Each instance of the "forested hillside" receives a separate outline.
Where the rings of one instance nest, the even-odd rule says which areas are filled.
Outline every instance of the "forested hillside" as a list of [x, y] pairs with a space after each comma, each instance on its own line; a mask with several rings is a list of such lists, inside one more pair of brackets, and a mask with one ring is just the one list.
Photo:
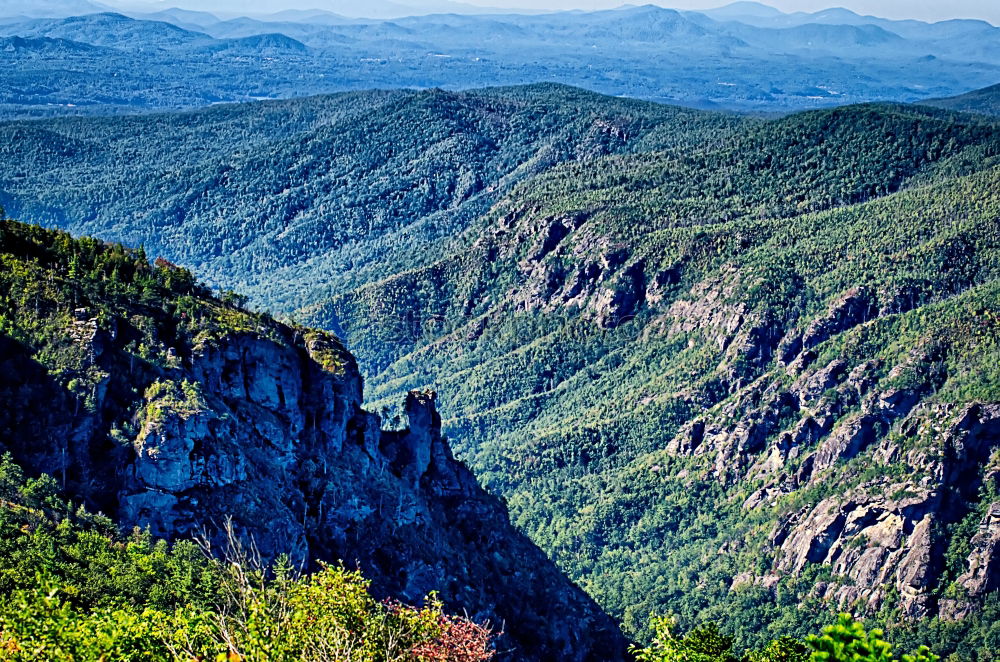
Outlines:
[[949, 98], [928, 100], [924, 104], [957, 111], [970, 112], [994, 116], [1000, 115], [1000, 84], [983, 89], [974, 91], [954, 97]]
[[197, 269], [204, 279], [251, 296], [256, 303], [284, 312], [393, 272], [428, 264], [445, 252], [469, 225], [515, 184], [567, 160], [584, 161], [608, 154], [654, 149], [686, 149], [724, 140], [742, 119], [630, 100], [617, 100], [562, 86], [542, 85], [471, 92], [364, 92], [301, 100], [220, 107], [189, 113], [102, 119], [68, 119], [0, 124], [0, 158], [10, 165], [0, 173], [0, 201], [11, 215], [112, 240], [123, 240]]
[[[647, 638], [650, 615], [675, 613], [682, 631], [708, 619], [718, 621], [742, 651], [782, 635], [803, 636], [845, 609], [891, 626], [890, 637], [912, 648], [923, 639], [958, 660], [988, 660], [997, 647], [1000, 442], [1000, 127], [988, 117], [918, 106], [875, 104], [809, 112], [763, 121], [611, 99], [560, 87], [533, 87], [467, 93], [415, 92], [361, 94], [136, 118], [6, 123], [0, 127], [8, 169], [0, 175], [0, 200], [22, 216], [130, 242], [208, 273], [214, 283], [247, 291], [256, 303], [339, 334], [366, 373], [369, 404], [392, 422], [408, 393], [436, 388], [448, 439], [487, 487], [506, 498], [514, 522], [633, 635]], [[236, 135], [236, 148], [213, 154]]]
[[633, 633], [642, 633], [650, 613], [676, 612], [686, 627], [709, 617], [728, 624], [744, 645], [783, 631], [802, 633], [841, 607], [899, 627], [933, 618], [939, 653], [961, 652], [959, 659], [990, 659], [998, 588], [994, 554], [1000, 433], [1000, 308], [997, 286], [1000, 269], [1000, 133], [994, 124], [944, 112], [903, 106], [862, 106], [800, 115], [748, 128], [726, 145], [674, 154], [610, 156], [588, 164], [566, 164], [519, 186], [484, 217], [468, 247], [426, 268], [396, 275], [306, 312], [308, 320], [340, 329], [371, 372], [372, 394], [390, 399], [401, 390], [434, 382], [450, 415], [444, 428], [486, 484], [507, 497], [516, 521]]

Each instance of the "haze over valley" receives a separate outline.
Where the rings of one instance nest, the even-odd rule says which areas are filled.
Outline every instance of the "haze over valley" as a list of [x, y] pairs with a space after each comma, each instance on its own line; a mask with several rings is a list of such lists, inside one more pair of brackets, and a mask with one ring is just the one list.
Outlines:
[[924, 98], [950, 96], [996, 83], [1000, 69], [1000, 29], [979, 20], [959, 20], [933, 24], [879, 19], [841, 10], [786, 15], [748, 2], [702, 13], [647, 6], [585, 13], [509, 14], [447, 13], [386, 20], [348, 18], [326, 11], [285, 11], [278, 14], [221, 19], [202, 11], [167, 9], [118, 13], [69, 2], [18, 4], [8, 1], [0, 9], [0, 45], [9, 65], [0, 83], [0, 112], [9, 117], [142, 111], [376, 88], [429, 88], [458, 89], [555, 81], [603, 93], [699, 107], [772, 112], [879, 100], [914, 101]]

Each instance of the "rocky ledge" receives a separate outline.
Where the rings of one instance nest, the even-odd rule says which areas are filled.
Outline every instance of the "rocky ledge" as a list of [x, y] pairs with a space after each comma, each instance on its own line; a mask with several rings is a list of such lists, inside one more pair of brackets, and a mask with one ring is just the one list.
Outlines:
[[585, 593], [569, 581], [541, 551], [511, 525], [504, 503], [484, 491], [443, 440], [433, 392], [411, 392], [404, 403], [408, 428], [383, 432], [380, 417], [362, 408], [362, 378], [353, 359], [332, 335], [273, 324], [266, 331], [232, 332], [191, 345], [167, 346], [162, 365], [144, 364], [125, 348], [131, 336], [126, 319], [100, 320], [81, 309], [65, 335], [78, 360], [68, 389], [67, 376], [52, 378], [24, 344], [0, 337], [0, 393], [11, 406], [0, 415], [0, 446], [31, 471], [53, 473], [71, 496], [113, 515], [123, 527], [141, 527], [169, 540], [204, 535], [216, 546], [223, 545], [226, 521], [268, 560], [284, 553], [307, 567], [321, 561], [357, 565], [372, 580], [375, 593], [416, 603], [435, 590], [448, 606], [502, 630], [501, 659], [533, 661], [599, 661], [623, 659], [625, 643], [616, 625]]

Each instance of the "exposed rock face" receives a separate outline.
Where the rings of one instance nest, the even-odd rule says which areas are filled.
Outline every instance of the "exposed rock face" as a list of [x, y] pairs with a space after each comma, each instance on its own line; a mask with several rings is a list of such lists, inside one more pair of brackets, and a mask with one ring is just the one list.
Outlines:
[[224, 343], [203, 348], [192, 356], [188, 384], [202, 396], [195, 402], [182, 401], [177, 393], [147, 389], [146, 418], [134, 443], [135, 459], [121, 477], [119, 518], [125, 525], [149, 526], [158, 537], [193, 536], [205, 527], [217, 526], [230, 516], [237, 529], [252, 535], [265, 558], [288, 552], [301, 561], [311, 559], [311, 494], [299, 486], [317, 481], [343, 460], [342, 453], [350, 435], [357, 442], [356, 430], [364, 426], [366, 414], [360, 410], [361, 382], [353, 370], [326, 371], [313, 358], [323, 345], [295, 346], [247, 336], [234, 336]]
[[[432, 392], [412, 392], [406, 397], [405, 412], [410, 426], [403, 432], [381, 432], [380, 450], [388, 460], [393, 471], [415, 488], [428, 483], [424, 478], [432, 475], [453, 477], [450, 465], [456, 464], [452, 458], [450, 450], [440, 436], [441, 420], [435, 408], [436, 395]], [[461, 485], [453, 485], [461, 493]]]
[[873, 318], [878, 313], [872, 303], [871, 296], [865, 288], [854, 288], [839, 297], [830, 307], [826, 314], [812, 322], [806, 330], [802, 340], [802, 346], [807, 349], [813, 348], [836, 334], [856, 326]]
[[791, 530], [778, 547], [779, 553], [775, 569], [779, 572], [800, 572], [809, 562], [831, 565], [835, 575], [850, 579], [849, 583], [827, 585], [827, 597], [835, 600], [841, 608], [849, 608], [859, 601], [870, 609], [877, 609], [886, 597], [886, 591], [893, 587], [898, 591], [904, 612], [913, 617], [928, 615], [931, 606], [927, 594], [939, 571], [941, 551], [933, 537], [934, 509], [939, 506], [932, 491], [895, 501], [860, 490], [849, 495], [829, 497], [792, 523]]
[[[971, 605], [1000, 586], [1000, 504], [991, 503], [973, 540], [965, 571], [954, 583], [968, 599], [937, 602], [946, 549], [945, 526], [962, 518], [983, 484], [996, 480], [991, 468], [1000, 449], [1000, 405], [945, 406], [921, 404], [913, 391], [899, 389], [870, 393], [864, 375], [873, 365], [847, 373], [839, 360], [800, 378], [788, 392], [764, 383], [741, 392], [741, 397], [719, 412], [736, 420], [729, 427], [701, 419], [687, 424], [669, 448], [678, 454], [716, 453], [715, 475], [729, 483], [743, 476], [771, 478], [742, 505], [752, 510], [776, 503], [776, 498], [810, 484], [828, 484], [833, 494], [813, 505], [786, 513], [771, 534], [769, 543], [774, 552], [773, 573], [760, 577], [740, 576], [740, 582], [773, 585], [781, 576], [798, 574], [811, 564], [829, 565], [836, 580], [823, 584], [820, 594], [843, 609], [877, 610], [893, 595], [907, 617], [916, 619], [938, 614], [954, 618], [967, 614]], [[875, 464], [874, 478], [858, 482], [859, 469], [828, 471], [836, 464], [850, 461], [864, 454]], [[776, 435], [775, 412], [781, 409], [804, 413], [789, 430]], [[862, 395], [861, 413], [844, 416], [833, 426], [843, 402], [855, 402]], [[893, 432], [921, 440], [922, 444], [903, 453]], [[766, 449], [752, 439], [762, 436], [775, 439]], [[801, 449], [816, 448], [797, 462]], [[749, 410], [752, 402], [765, 404]], [[743, 416], [733, 416], [742, 406]]]
[[848, 460], [855, 457], [875, 440], [874, 427], [877, 421], [875, 417], [868, 415], [860, 415], [847, 421], [831, 434], [820, 446], [815, 455], [812, 467], [813, 472], [818, 472], [830, 467], [839, 460]]
[[609, 286], [600, 293], [595, 303], [598, 324], [604, 327], [612, 327], [620, 324], [635, 315], [645, 298], [646, 292], [644, 266], [641, 261], [627, 267], [613, 279]]
[[989, 592], [1000, 588], [1000, 502], [993, 502], [989, 507], [980, 524], [978, 532], [971, 541], [972, 550], [968, 558], [965, 572], [956, 580], [956, 584], [960, 587], [967, 597], [962, 601], [951, 601], [942, 607], [943, 614], [947, 617], [961, 617], [967, 613], [971, 601], [981, 598]]
[[968, 543], [971, 549], [965, 571], [948, 591], [967, 596], [961, 600], [942, 599], [948, 528], [976, 508], [981, 486], [998, 481], [1000, 460], [1000, 404], [946, 406], [929, 403], [936, 376], [927, 372], [940, 357], [934, 341], [916, 346], [898, 364], [886, 367], [879, 358], [853, 364], [841, 357], [820, 359], [823, 342], [907, 304], [899, 301], [880, 309], [873, 294], [861, 286], [843, 293], [803, 330], [789, 330], [777, 341], [774, 332], [758, 333], [763, 325], [729, 296], [725, 285], [708, 283], [694, 287], [695, 300], [676, 301], [671, 308], [668, 335], [700, 330], [728, 356], [730, 352], [763, 366], [774, 358], [774, 368], [748, 385], [729, 377], [733, 396], [683, 426], [666, 449], [673, 454], [705, 458], [705, 474], [729, 486], [749, 480], [764, 482], [743, 501], [743, 509], [781, 508], [782, 498], [810, 487], [825, 497], [776, 513], [778, 520], [763, 546], [773, 554], [771, 571], [758, 576], [744, 571], [733, 581], [733, 588], [752, 583], [768, 588], [817, 564], [829, 566], [834, 579], [817, 586], [817, 595], [843, 609], [877, 612], [888, 599], [897, 600], [907, 618], [961, 617], [990, 592], [1000, 587], [1000, 505], [988, 505], [978, 534]]
[[[77, 398], [55, 383], [32, 390], [15, 375], [33, 376], [25, 349], [0, 337], [0, 366], [18, 369], [1, 373], [0, 393], [32, 411], [45, 412], [41, 398], [61, 397], [60, 415], [39, 415], [32, 421], [36, 436], [20, 439], [12, 432], [25, 423], [3, 417], [0, 442], [25, 466], [63, 478], [69, 491], [105, 509], [125, 526], [148, 527], [155, 535], [178, 539], [204, 533], [221, 545], [220, 527], [227, 519], [268, 558], [287, 552], [301, 562], [338, 561], [361, 566], [377, 593], [416, 603], [436, 590], [449, 607], [503, 628], [502, 659], [595, 661], [623, 659], [625, 643], [615, 624], [578, 588], [568, 581], [537, 547], [512, 527], [504, 504], [482, 490], [469, 470], [455, 459], [443, 438], [433, 392], [411, 392], [405, 406], [409, 426], [405, 431], [381, 432], [379, 417], [362, 409], [362, 379], [352, 358], [328, 335], [283, 331], [285, 337], [265, 337], [252, 333], [233, 333], [199, 347], [171, 353], [174, 369], [131, 376], [123, 371], [126, 360], [115, 341], [88, 318], [76, 324], [85, 371], [102, 376], [90, 391], [89, 407], [78, 407]], [[127, 402], [131, 385], [146, 393], [141, 403]], [[51, 437], [72, 440], [64, 452], [48, 441]], [[126, 442], [109, 445], [107, 439], [131, 429]]]
[[[528, 226], [521, 229], [520, 242], [531, 244], [526, 255], [517, 264], [526, 282], [513, 296], [514, 305], [520, 309], [554, 311], [563, 308], [580, 308], [602, 328], [612, 328], [632, 320], [647, 303], [661, 300], [664, 293], [678, 278], [677, 270], [662, 270], [651, 279], [647, 276], [645, 260], [634, 258], [624, 246], [609, 242], [606, 237], [586, 232], [587, 214], [579, 213], [567, 217], [534, 219]], [[518, 213], [502, 218], [500, 222], [517, 220]]]

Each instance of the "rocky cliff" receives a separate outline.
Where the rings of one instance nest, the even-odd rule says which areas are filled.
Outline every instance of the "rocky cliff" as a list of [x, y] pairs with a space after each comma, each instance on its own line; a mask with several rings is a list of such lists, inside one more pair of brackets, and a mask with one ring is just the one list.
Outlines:
[[[874, 615], [884, 608], [899, 609], [908, 620], [938, 615], [948, 619], [960, 618], [997, 588], [999, 553], [997, 548], [996, 505], [983, 496], [997, 494], [1000, 463], [1000, 406], [993, 404], [942, 405], [925, 402], [913, 391], [879, 388], [870, 362], [848, 372], [846, 362], [838, 359], [803, 372], [801, 364], [790, 366], [786, 374], [799, 375], [789, 388], [780, 381], [761, 380], [745, 390], [735, 402], [686, 426], [670, 446], [673, 452], [706, 457], [711, 476], [725, 484], [758, 484], [741, 505], [746, 513], [766, 513], [775, 518], [762, 551], [773, 561], [765, 572], [742, 574], [734, 580], [734, 589], [752, 582], [771, 589], [785, 576], [796, 575], [814, 563], [829, 568], [831, 577], [813, 586], [814, 595], [843, 609]], [[974, 518], [978, 529], [953, 568], [948, 568], [944, 552], [961, 547], [949, 535], [963, 518]]]
[[298, 565], [340, 561], [363, 569], [378, 594], [417, 603], [434, 590], [451, 607], [503, 630], [502, 660], [610, 660], [621, 658], [625, 644], [614, 623], [579, 589], [567, 580], [536, 546], [512, 527], [504, 504], [482, 490], [469, 470], [454, 458], [444, 438], [433, 392], [412, 392], [406, 399], [407, 429], [382, 432], [380, 417], [362, 409], [362, 380], [355, 361], [333, 335], [281, 323], [241, 309], [231, 296], [222, 300], [210, 296], [186, 272], [162, 261], [152, 268], [138, 252], [5, 221], [0, 228], [0, 258], [7, 269], [0, 281], [4, 304], [0, 346], [0, 447], [30, 471], [52, 473], [69, 495], [111, 515], [124, 527], [142, 526], [161, 538], [204, 536], [219, 546], [226, 521], [268, 560], [286, 553]]

